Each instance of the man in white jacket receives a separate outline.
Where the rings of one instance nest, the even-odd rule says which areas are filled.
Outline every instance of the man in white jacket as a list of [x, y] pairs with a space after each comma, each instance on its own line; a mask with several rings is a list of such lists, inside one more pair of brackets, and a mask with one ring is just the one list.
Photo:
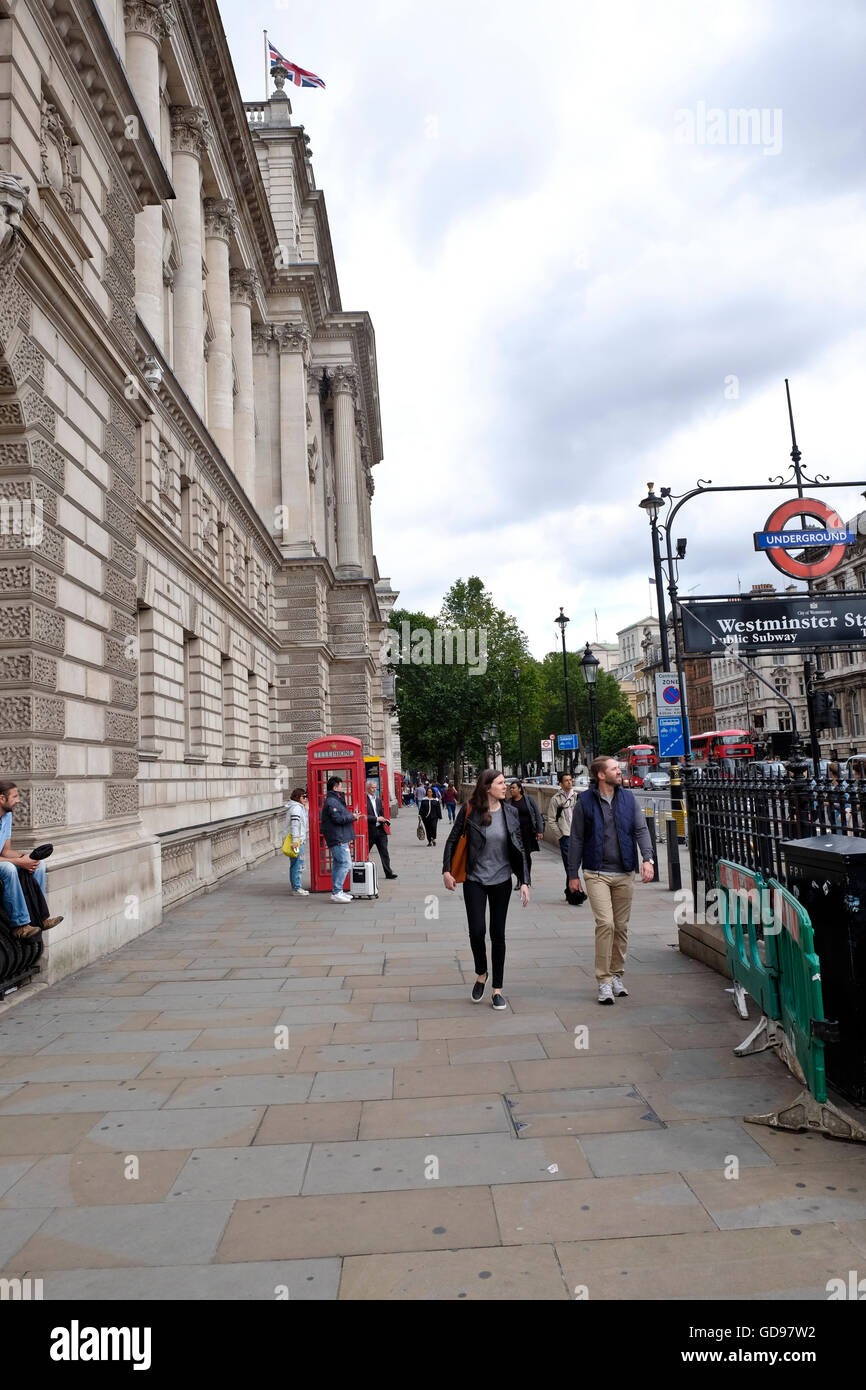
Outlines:
[[301, 879], [304, 855], [304, 848], [308, 838], [309, 819], [307, 791], [302, 788], [296, 788], [291, 792], [290, 799], [286, 804], [286, 817], [284, 835], [292, 835], [292, 848], [297, 850], [296, 856], [290, 859], [290, 881], [292, 894], [305, 896], [309, 894], [301, 885]]

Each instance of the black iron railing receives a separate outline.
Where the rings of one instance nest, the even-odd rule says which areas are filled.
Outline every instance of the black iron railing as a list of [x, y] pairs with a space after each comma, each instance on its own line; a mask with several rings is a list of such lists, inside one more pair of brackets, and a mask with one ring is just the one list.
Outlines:
[[30, 980], [32, 976], [39, 972], [39, 960], [43, 951], [43, 940], [41, 932], [28, 939], [20, 939], [13, 936], [10, 922], [0, 902], [0, 1000]]
[[726, 858], [784, 882], [785, 876], [780, 846], [783, 840], [828, 834], [866, 835], [866, 783], [859, 780], [835, 782], [828, 778], [816, 779], [790, 772], [780, 777], [768, 778], [744, 762], [690, 770], [685, 776], [689, 847], [694, 891], [699, 880], [709, 886], [715, 883], [717, 859]]

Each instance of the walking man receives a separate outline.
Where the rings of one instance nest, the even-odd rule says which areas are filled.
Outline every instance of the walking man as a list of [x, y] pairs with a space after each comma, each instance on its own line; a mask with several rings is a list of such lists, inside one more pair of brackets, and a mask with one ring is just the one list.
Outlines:
[[560, 772], [559, 777], [560, 789], [552, 797], [548, 807], [547, 822], [558, 842], [566, 877], [566, 893], [568, 889], [569, 870], [568, 866], [569, 846], [573, 810], [576, 796], [573, 785], [573, 779], [569, 772]]
[[371, 780], [366, 783], [367, 795], [367, 813], [369, 846], [371, 852], [374, 846], [378, 849], [386, 879], [395, 879], [399, 876], [392, 871], [390, 860], [386, 827], [389, 823], [385, 818], [382, 798], [377, 795], [377, 783]]
[[572, 811], [568, 860], [569, 887], [574, 891], [580, 887], [579, 873], [582, 864], [586, 891], [595, 919], [595, 967], [599, 1004], [612, 1005], [616, 998], [629, 995], [622, 978], [626, 962], [627, 932], [634, 887], [634, 875], [640, 865], [642, 882], [649, 883], [653, 878], [652, 847], [643, 810], [632, 792], [622, 787], [622, 772], [615, 758], [599, 757], [592, 762], [590, 769], [591, 787], [577, 798]]
[[352, 901], [352, 895], [344, 891], [347, 878], [351, 870], [351, 854], [349, 846], [355, 837], [354, 822], [360, 818], [360, 812], [350, 812], [346, 805], [342, 779], [336, 775], [327, 779], [327, 792], [321, 814], [321, 830], [332, 859], [332, 902], [347, 903]]

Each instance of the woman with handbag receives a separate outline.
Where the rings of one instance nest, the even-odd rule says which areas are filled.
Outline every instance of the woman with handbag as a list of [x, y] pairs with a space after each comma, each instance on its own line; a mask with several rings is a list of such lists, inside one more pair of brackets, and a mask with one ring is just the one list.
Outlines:
[[530, 899], [528, 862], [516, 808], [507, 802], [507, 788], [504, 775], [493, 769], [485, 769], [480, 773], [469, 803], [461, 807], [444, 849], [443, 862], [443, 880], [447, 891], [454, 891], [457, 882], [462, 882], [471, 945], [477, 978], [471, 993], [472, 1002], [481, 1002], [488, 977], [486, 941], [488, 904], [490, 911], [490, 933], [492, 953], [492, 1007], [503, 1011], [507, 1006], [502, 992], [505, 956], [505, 924], [511, 897], [511, 873], [517, 874], [522, 906], [526, 907]]
[[286, 804], [285, 836], [283, 850], [290, 859], [290, 885], [293, 894], [305, 896], [310, 894], [300, 885], [304, 858], [304, 849], [308, 836], [308, 801], [306, 789], [296, 788], [291, 792], [290, 799]]
[[419, 816], [426, 832], [428, 846], [436, 846], [436, 837], [438, 825], [442, 818], [442, 806], [438, 798], [432, 793], [432, 789], [428, 787], [426, 795], [419, 804]]

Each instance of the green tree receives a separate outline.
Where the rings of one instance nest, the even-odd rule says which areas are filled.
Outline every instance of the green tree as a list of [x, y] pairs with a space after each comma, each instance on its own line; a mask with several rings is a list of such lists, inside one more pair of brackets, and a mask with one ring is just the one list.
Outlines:
[[614, 708], [608, 712], [599, 727], [599, 753], [604, 754], [614, 754], [622, 748], [637, 741], [637, 722], [630, 709]]

